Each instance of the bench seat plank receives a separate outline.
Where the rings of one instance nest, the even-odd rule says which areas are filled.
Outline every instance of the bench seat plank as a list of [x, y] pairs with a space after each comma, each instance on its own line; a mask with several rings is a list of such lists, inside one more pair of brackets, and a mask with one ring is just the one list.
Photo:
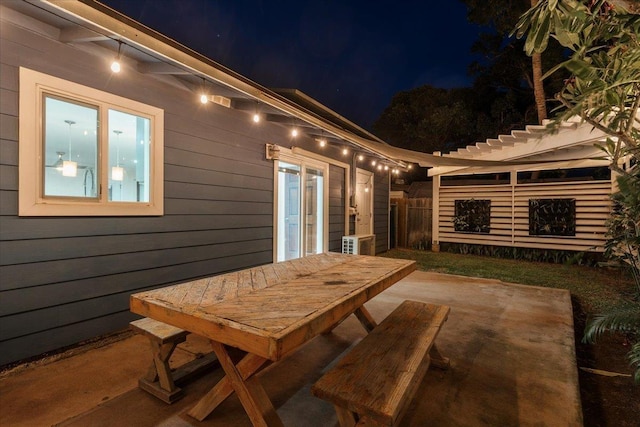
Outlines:
[[442, 325], [448, 317], [449, 307], [429, 304], [415, 301], [405, 301], [384, 320], [346, 355], [312, 387], [312, 393], [318, 397], [383, 425], [392, 425], [399, 417], [421, 382], [429, 366], [429, 352]]
[[185, 341], [186, 337], [189, 333], [189, 332], [165, 323], [157, 321], [151, 318], [143, 318], [130, 322], [130, 325], [134, 331], [152, 337], [161, 344], [164, 344], [168, 342], [181, 342]]

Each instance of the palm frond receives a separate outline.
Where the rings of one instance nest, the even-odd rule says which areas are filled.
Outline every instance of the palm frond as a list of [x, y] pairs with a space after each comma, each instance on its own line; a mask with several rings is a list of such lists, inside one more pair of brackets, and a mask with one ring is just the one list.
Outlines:
[[640, 333], [640, 307], [637, 308], [623, 309], [613, 311], [608, 313], [596, 315], [589, 321], [585, 329], [583, 340], [586, 343], [592, 343], [603, 333], [608, 331], [621, 332], [631, 332]]
[[634, 366], [635, 364], [636, 368], [634, 374], [634, 381], [638, 384], [640, 384], [640, 340], [639, 342], [634, 343], [632, 347], [627, 356], [630, 362], [630, 366]]

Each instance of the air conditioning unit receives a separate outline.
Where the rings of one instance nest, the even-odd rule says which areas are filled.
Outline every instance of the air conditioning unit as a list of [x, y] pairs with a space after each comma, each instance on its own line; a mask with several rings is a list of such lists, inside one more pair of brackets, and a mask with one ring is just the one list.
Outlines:
[[372, 255], [375, 255], [375, 234], [371, 234], [367, 235], [360, 235], [342, 236], [342, 253], [347, 254]]

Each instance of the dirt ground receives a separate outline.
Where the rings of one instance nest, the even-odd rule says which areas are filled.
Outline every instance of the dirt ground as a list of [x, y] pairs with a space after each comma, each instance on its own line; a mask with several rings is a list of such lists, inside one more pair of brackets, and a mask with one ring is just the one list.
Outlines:
[[624, 335], [620, 334], [613, 335], [609, 334], [601, 336], [595, 344], [585, 344], [581, 342], [585, 325], [586, 317], [574, 301], [574, 319], [576, 335], [576, 353], [579, 371], [580, 390], [585, 427], [637, 427], [640, 419], [640, 385], [634, 385], [633, 379], [627, 376], [608, 376], [591, 373], [579, 368], [590, 368], [614, 373], [631, 374], [632, 370], [629, 365], [626, 356], [630, 348], [630, 344]]

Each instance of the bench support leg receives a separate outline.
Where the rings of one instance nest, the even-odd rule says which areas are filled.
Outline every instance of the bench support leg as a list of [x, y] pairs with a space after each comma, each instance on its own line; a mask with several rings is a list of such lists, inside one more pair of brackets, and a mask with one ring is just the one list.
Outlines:
[[340, 427], [355, 427], [357, 422], [355, 414], [348, 410], [340, 406], [334, 405], [339, 423]]
[[430, 351], [431, 365], [437, 368], [445, 370], [450, 367], [450, 359], [441, 355], [435, 343], [431, 347]]
[[269, 361], [255, 354], [247, 354], [238, 364], [234, 364], [223, 344], [212, 341], [212, 347], [226, 375], [187, 413], [200, 421], [204, 420], [214, 409], [235, 391], [252, 422], [256, 426], [282, 426], [282, 423], [273, 406], [257, 377], [253, 376]]
[[169, 360], [178, 343], [174, 342], [162, 344], [156, 339], [149, 337], [153, 358], [153, 362], [145, 376], [139, 380], [139, 387], [149, 392], [167, 403], [172, 403], [182, 397], [182, 390], [175, 385], [172, 375]]

